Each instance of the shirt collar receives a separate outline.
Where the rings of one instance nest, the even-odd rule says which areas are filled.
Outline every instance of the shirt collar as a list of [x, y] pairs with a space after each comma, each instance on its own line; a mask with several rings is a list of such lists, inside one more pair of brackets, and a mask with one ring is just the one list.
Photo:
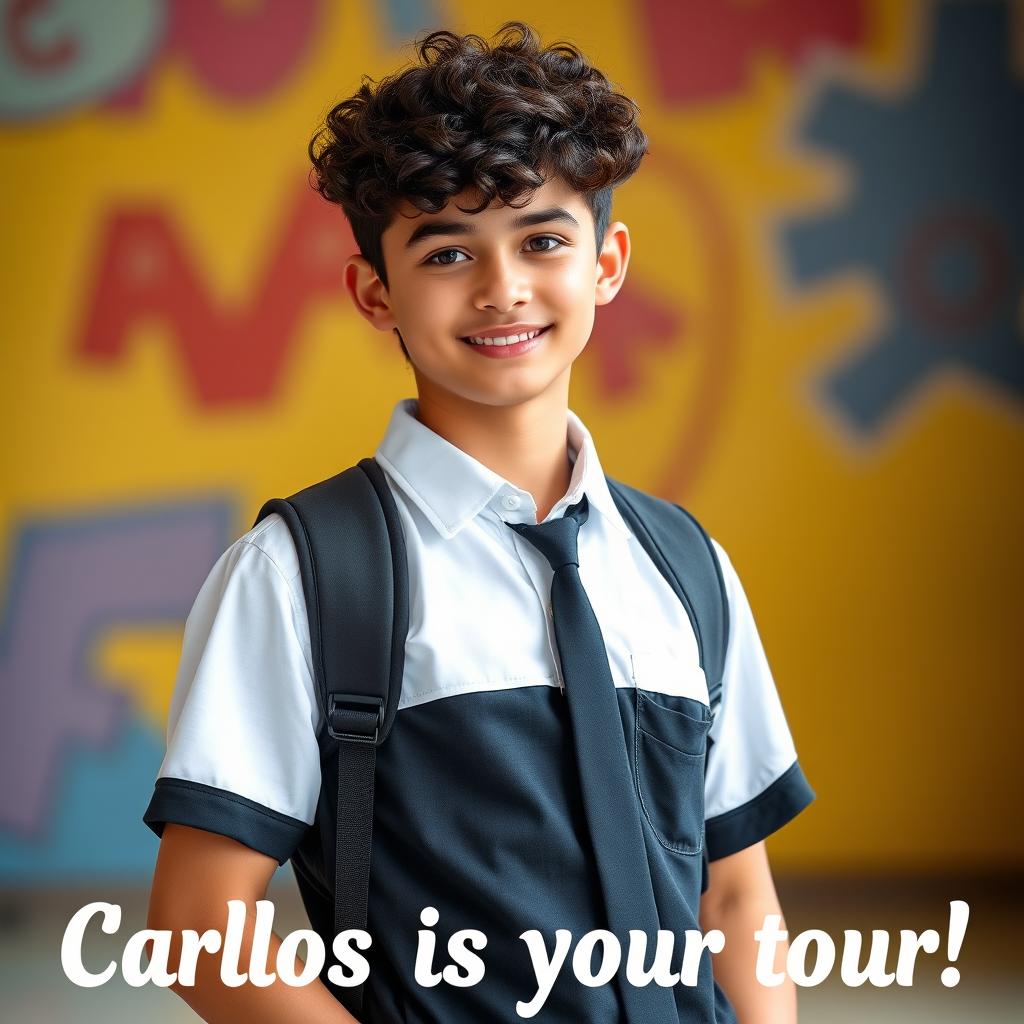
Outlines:
[[[533, 522], [536, 509], [531, 495], [502, 477], [430, 429], [417, 419], [417, 400], [405, 398], [395, 406], [387, 429], [375, 457], [401, 489], [420, 510], [445, 539], [451, 539], [489, 505], [505, 521]], [[628, 536], [632, 535], [622, 518], [609, 491], [591, 435], [578, 417], [570, 410], [567, 417], [567, 440], [573, 467], [568, 491], [551, 510], [548, 519], [560, 517], [568, 506], [580, 500], [584, 493], [592, 505], [616, 528]]]

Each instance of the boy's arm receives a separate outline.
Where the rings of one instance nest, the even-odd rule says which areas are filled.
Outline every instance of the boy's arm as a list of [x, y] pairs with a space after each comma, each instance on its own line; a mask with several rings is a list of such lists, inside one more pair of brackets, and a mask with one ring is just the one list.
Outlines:
[[[239, 962], [243, 971], [249, 962], [256, 902], [264, 898], [271, 878], [278, 865], [274, 859], [229, 838], [206, 831], [168, 823], [163, 831], [150, 899], [147, 928], [172, 931], [170, 971], [176, 971], [181, 948], [180, 935], [185, 928], [202, 932], [213, 927], [223, 936], [227, 918], [227, 900], [243, 899], [249, 907]], [[278, 980], [263, 989], [247, 983], [237, 988], [228, 988], [220, 979], [220, 954], [200, 953], [194, 986], [171, 986], [204, 1020], [212, 1023], [245, 1021], [249, 1024], [358, 1024], [318, 979], [306, 986], [291, 987]], [[271, 938], [268, 970], [274, 970], [280, 939], [275, 935]]]
[[[782, 914], [775, 888], [763, 839], [739, 852], [709, 862], [709, 887], [701, 899], [700, 922], [702, 931], [721, 929], [726, 939], [723, 951], [713, 956], [713, 972], [736, 1012], [740, 1024], [797, 1024], [797, 998], [795, 985], [789, 977], [778, 987], [761, 986], [755, 975], [758, 945], [752, 936], [763, 926], [765, 914]], [[788, 944], [784, 941], [778, 944], [773, 971], [785, 972]], [[784, 919], [779, 927], [785, 930]]]

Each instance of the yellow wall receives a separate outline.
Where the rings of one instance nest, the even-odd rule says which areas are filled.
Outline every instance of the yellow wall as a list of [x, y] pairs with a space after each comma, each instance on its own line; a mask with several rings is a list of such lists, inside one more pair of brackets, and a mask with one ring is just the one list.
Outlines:
[[[1020, 387], [1022, 221], [987, 184], [989, 152], [978, 153], [977, 181], [949, 178], [962, 192], [933, 199], [992, 207], [1007, 244], [1015, 318], [975, 324], [976, 334], [1002, 330], [1006, 357], [994, 373], [944, 355], [869, 428], [855, 426], [822, 386], [828, 371], [901, 329], [901, 281], [885, 248], [866, 257], [857, 240], [866, 218], [878, 238], [899, 195], [930, 197], [929, 169], [952, 157], [962, 123], [926, 86], [939, 46], [939, 9], [928, 4], [840, 4], [831, 44], [827, 23], [794, 48], [779, 40], [801, 37], [802, 4], [721, 4], [741, 28], [758, 9], [767, 20], [718, 85], [665, 87], [653, 50], [695, 60], [696, 30], [657, 37], [668, 3], [517, 2], [437, 5], [427, 23], [489, 33], [507, 16], [529, 19], [548, 38], [570, 36], [641, 106], [652, 149], [638, 175], [617, 194], [615, 214], [631, 227], [635, 253], [619, 309], [603, 310], [593, 345], [577, 369], [572, 404], [593, 430], [608, 472], [688, 505], [728, 549], [748, 591], [816, 803], [771, 842], [777, 864], [806, 870], [987, 870], [1021, 865], [1017, 747], [1022, 708], [1017, 643], [1022, 618], [1020, 480], [1024, 441]], [[3, 202], [0, 402], [4, 411], [0, 553], [8, 625], [26, 590], [16, 565], [29, 525], [85, 521], [192, 500], [221, 502], [232, 518], [222, 541], [246, 529], [262, 501], [330, 474], [373, 451], [395, 400], [412, 393], [412, 378], [390, 336], [374, 334], [346, 304], [337, 271], [351, 247], [340, 213], [307, 196], [305, 147], [319, 117], [366, 73], [378, 77], [409, 57], [399, 42], [414, 6], [326, 3], [277, 80], [241, 99], [211, 85], [167, 27], [149, 27], [164, 49], [141, 59], [134, 101], [86, 84], [46, 110], [8, 113], [0, 131]], [[181, 617], [163, 621], [105, 621], [83, 654], [98, 685], [128, 694], [130, 714], [159, 748]], [[0, 873], [21, 878], [33, 858], [57, 877], [102, 868], [104, 854], [81, 864], [55, 827], [79, 761], [97, 743], [69, 728], [34, 829], [0, 820]], [[155, 314], [129, 319], [118, 354], [101, 359], [118, 307], [98, 298], [103, 267], [127, 289], [166, 286], [168, 254], [144, 213], [161, 221], [197, 284]], [[901, 164], [896, 140], [933, 115], [948, 123], [949, 152], [922, 147], [917, 165]], [[814, 139], [807, 124], [836, 85], [865, 100], [864, 122], [839, 108]], [[823, 224], [821, 274], [795, 268], [792, 230]], [[1006, 107], [984, 107], [1013, 123], [1024, 88], [1005, 33]], [[891, 250], [899, 252], [930, 213], [927, 202], [891, 224]], [[107, 813], [138, 823], [153, 773]], [[118, 216], [139, 229], [111, 266], [103, 258]], [[853, 198], [879, 160], [888, 175], [858, 208]], [[4, 681], [27, 707], [35, 681], [19, 674]], [[924, 345], [985, 346], [969, 331]]]

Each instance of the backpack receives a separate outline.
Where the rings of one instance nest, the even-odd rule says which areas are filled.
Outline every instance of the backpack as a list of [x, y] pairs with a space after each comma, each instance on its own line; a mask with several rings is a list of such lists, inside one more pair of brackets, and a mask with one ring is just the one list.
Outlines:
[[[355, 466], [284, 499], [272, 499], [261, 508], [256, 523], [276, 511], [289, 527], [298, 557], [309, 623], [312, 665], [322, 724], [318, 737], [322, 764], [338, 758], [334, 859], [334, 935], [348, 929], [366, 930], [373, 814], [376, 749], [390, 734], [401, 696], [409, 612], [409, 593], [405, 540], [398, 509], [384, 474], [375, 460], [366, 457]], [[721, 701], [723, 668], [728, 639], [728, 603], [719, 562], [707, 533], [686, 509], [606, 477], [614, 502], [632, 532], [685, 607], [697, 639], [700, 663], [706, 677], [713, 720]], [[352, 1014], [361, 1013], [363, 986], [331, 987]], [[707, 886], [707, 853], [704, 849], [702, 892]]]

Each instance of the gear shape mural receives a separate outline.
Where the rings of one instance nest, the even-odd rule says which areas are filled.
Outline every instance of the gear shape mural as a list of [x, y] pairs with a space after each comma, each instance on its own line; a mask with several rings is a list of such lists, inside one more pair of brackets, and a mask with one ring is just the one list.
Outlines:
[[935, 371], [952, 369], [975, 377], [1024, 401], [1024, 352], [1021, 321], [1024, 254], [1024, 85], [1011, 69], [1010, 10], [1001, 3], [942, 3], [935, 9], [933, 42], [923, 71], [908, 95], [886, 101], [834, 80], [823, 89], [803, 126], [803, 137], [814, 146], [842, 155], [853, 165], [854, 188], [844, 207], [825, 217], [789, 225], [782, 234], [794, 278], [806, 285], [855, 264], [869, 267], [887, 296], [888, 316], [879, 333], [819, 380], [826, 401], [863, 437], [875, 435]]

